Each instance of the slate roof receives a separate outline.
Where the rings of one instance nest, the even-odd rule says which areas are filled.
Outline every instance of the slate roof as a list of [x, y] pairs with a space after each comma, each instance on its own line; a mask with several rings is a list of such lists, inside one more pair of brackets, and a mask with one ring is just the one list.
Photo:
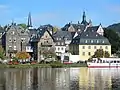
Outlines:
[[84, 30], [86, 26], [81, 24], [69, 24], [71, 23], [67, 24], [61, 29], [64, 31], [68, 31], [68, 28], [72, 25], [75, 29], [77, 32], [79, 28], [81, 30], [83, 31]]
[[70, 32], [66, 31], [58, 30], [60, 31], [57, 31], [54, 35], [53, 33], [53, 38], [54, 38], [56, 42], [57, 40], [57, 38], [61, 38], [61, 40], [65, 40], [63, 39], [67, 38], [67, 40], [72, 40], [72, 36]]
[[[50, 33], [45, 27], [46, 26], [41, 26], [36, 30], [36, 34], [33, 35], [30, 40], [32, 41], [30, 42], [38, 42], [42, 36], [43, 36], [46, 31], [47, 31], [52, 38], [53, 38], [51, 34]], [[53, 40], [54, 40], [55, 39], [53, 39]]]
[[93, 26], [91, 27], [87, 27], [87, 30], [85, 31], [97, 31], [99, 27], [100, 26]]
[[87, 30], [88, 31], [83, 32], [76, 37], [72, 40], [71, 44], [77, 44], [90, 45], [110, 45], [109, 41], [108, 40], [108, 39], [101, 35], [100, 35], [96, 32], [95, 31], [91, 31]]

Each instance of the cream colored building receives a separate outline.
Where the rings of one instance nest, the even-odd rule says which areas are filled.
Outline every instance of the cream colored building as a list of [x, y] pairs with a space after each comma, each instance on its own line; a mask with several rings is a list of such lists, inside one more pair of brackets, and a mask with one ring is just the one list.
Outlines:
[[79, 59], [83, 61], [87, 60], [92, 56], [93, 56], [95, 51], [98, 49], [103, 49], [103, 51], [108, 51], [111, 57], [111, 45], [108, 40], [108, 39], [103, 36], [104, 35], [104, 31], [101, 25], [101, 23], [99, 26], [95, 26], [89, 27], [81, 33], [74, 38], [73, 39], [71, 44], [70, 45], [70, 49], [73, 55], [79, 55]]

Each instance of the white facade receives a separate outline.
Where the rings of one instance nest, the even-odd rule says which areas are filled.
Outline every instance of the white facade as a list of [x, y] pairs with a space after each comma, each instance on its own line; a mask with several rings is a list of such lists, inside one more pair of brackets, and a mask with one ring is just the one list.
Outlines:
[[67, 46], [55, 46], [55, 51], [58, 56], [59, 56], [63, 53], [65, 53], [66, 47]]
[[100, 25], [97, 31], [97, 33], [103, 36], [104, 35], [104, 31], [101, 25]]
[[26, 46], [26, 52], [33, 52], [33, 48], [30, 46]]

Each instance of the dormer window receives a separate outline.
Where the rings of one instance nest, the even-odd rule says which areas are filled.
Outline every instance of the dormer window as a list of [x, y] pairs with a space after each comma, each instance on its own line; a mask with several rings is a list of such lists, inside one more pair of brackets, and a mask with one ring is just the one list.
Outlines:
[[96, 33], [96, 38], [98, 36]]
[[88, 36], [88, 34], [85, 35]]
[[97, 40], [97, 43], [99, 43], [99, 40]]
[[101, 42], [104, 43], [104, 40]]
[[87, 43], [87, 40], [85, 40], [85, 43]]
[[81, 31], [79, 28], [78, 31]]
[[91, 43], [93, 43], [93, 40], [91, 40]]

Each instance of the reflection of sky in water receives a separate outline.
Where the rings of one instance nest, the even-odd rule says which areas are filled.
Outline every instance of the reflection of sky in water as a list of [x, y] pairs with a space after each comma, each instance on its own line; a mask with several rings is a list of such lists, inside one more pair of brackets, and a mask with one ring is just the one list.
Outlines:
[[84, 68], [47, 68], [23, 69], [1, 69], [0, 72], [0, 90], [112, 90], [110, 89], [116, 90], [120, 90], [120, 85], [119, 87], [120, 81], [120, 70], [118, 69], [91, 69], [83, 67]]

